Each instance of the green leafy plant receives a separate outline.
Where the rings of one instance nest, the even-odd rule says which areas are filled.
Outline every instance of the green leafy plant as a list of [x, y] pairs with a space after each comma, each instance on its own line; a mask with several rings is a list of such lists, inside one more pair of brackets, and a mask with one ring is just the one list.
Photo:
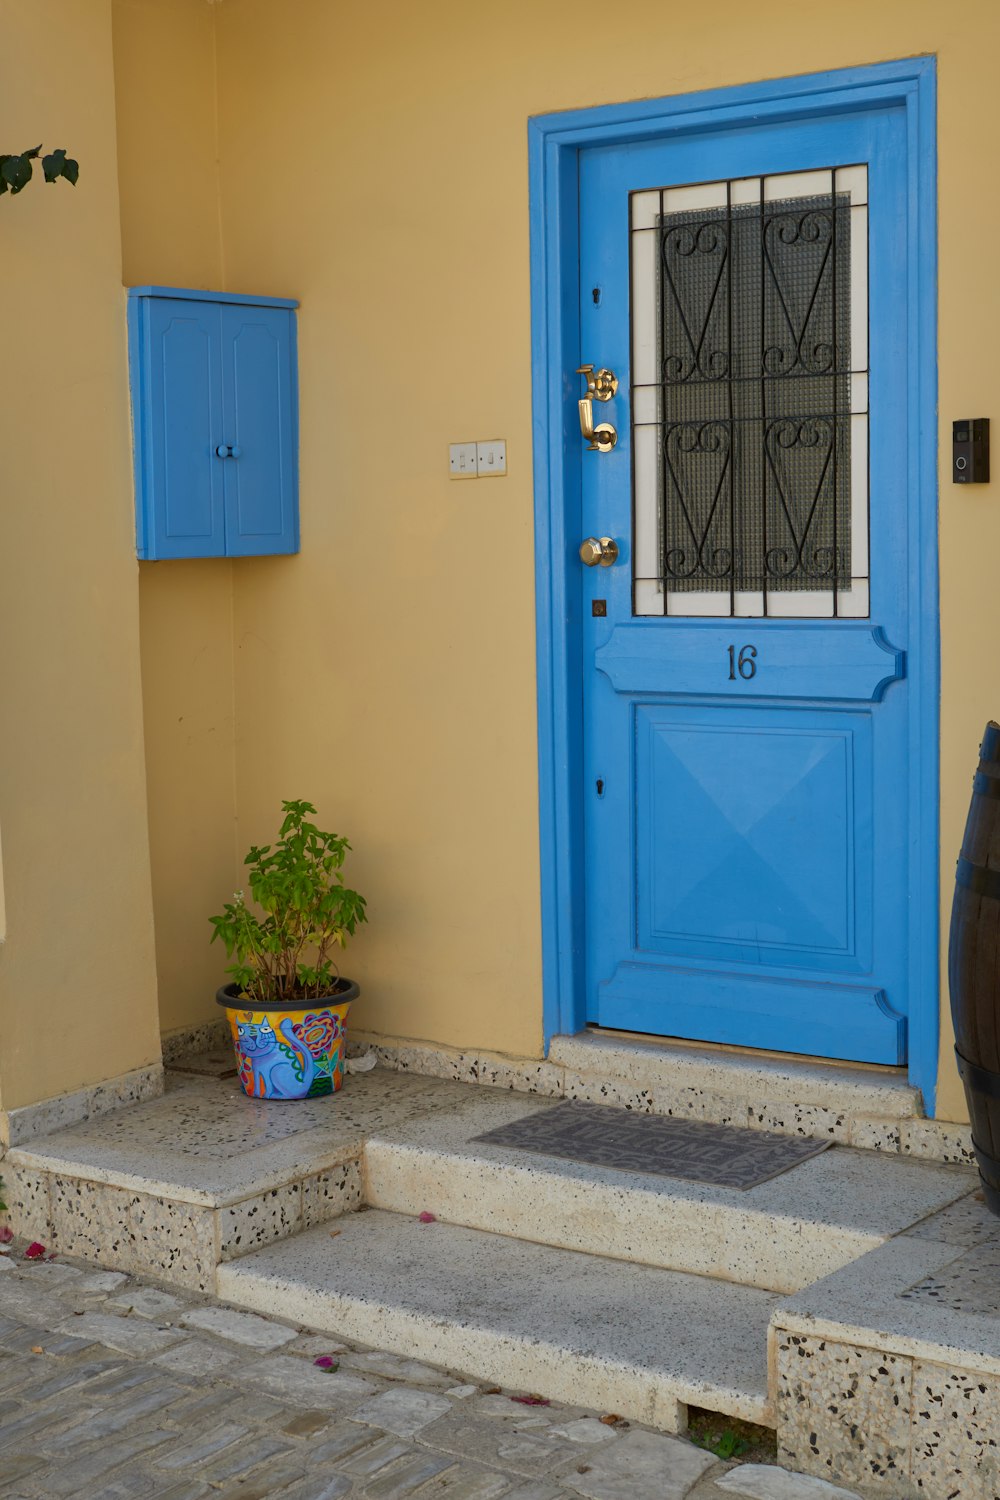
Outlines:
[[[33, 174], [32, 163], [41, 156], [42, 145], [17, 153], [0, 153], [0, 195], [7, 192], [15, 195], [22, 191], [31, 179]], [[75, 186], [79, 176], [79, 162], [68, 156], [65, 148], [59, 148], [41, 158], [42, 167], [45, 183], [52, 183], [62, 178]]]
[[264, 915], [259, 918], [248, 906], [241, 890], [220, 914], [209, 919], [215, 930], [211, 941], [221, 940], [236, 963], [227, 970], [247, 1000], [315, 1000], [335, 992], [338, 975], [332, 956], [367, 918], [365, 898], [343, 884], [342, 867], [350, 845], [347, 839], [321, 830], [306, 818], [317, 810], [306, 801], [282, 801], [283, 818], [277, 844], [251, 848], [245, 860], [251, 897]]
[[727, 1421], [717, 1413], [693, 1406], [688, 1407], [688, 1435], [691, 1442], [720, 1459], [762, 1464], [773, 1464], [777, 1462], [777, 1445], [774, 1431], [737, 1418], [731, 1418]]
[[693, 1436], [692, 1441], [698, 1446], [710, 1452], [719, 1459], [728, 1460], [742, 1456], [751, 1448], [750, 1442], [728, 1428], [718, 1433]]

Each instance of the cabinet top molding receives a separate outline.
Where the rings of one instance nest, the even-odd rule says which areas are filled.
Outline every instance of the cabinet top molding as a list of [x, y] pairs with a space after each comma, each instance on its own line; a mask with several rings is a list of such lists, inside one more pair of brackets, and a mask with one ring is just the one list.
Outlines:
[[161, 297], [184, 300], [292, 309], [299, 307], [298, 299], [250, 295], [201, 289], [181, 288], [158, 285], [146, 285], [127, 288], [129, 298], [142, 298]]

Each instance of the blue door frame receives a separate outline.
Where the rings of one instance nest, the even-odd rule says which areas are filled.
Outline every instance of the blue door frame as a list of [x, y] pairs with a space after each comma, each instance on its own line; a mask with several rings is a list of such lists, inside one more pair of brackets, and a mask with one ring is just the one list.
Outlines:
[[581, 570], [576, 554], [580, 537], [581, 445], [578, 428], [579, 290], [578, 156], [581, 150], [769, 121], [790, 121], [884, 106], [906, 111], [909, 341], [907, 375], [911, 660], [920, 663], [920, 673], [909, 681], [909, 743], [910, 935], [909, 939], [910, 1081], [921, 1090], [928, 1115], [934, 1115], [939, 1031], [939, 900], [938, 893], [939, 713], [936, 428], [936, 102], [934, 59], [916, 59], [686, 95], [542, 116], [529, 121], [538, 706], [544, 1020], [546, 1045], [553, 1034], [578, 1032], [585, 1025]]

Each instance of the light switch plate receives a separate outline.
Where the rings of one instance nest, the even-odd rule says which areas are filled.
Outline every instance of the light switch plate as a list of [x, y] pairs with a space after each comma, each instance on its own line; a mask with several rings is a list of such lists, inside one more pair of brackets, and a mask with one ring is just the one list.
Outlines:
[[476, 445], [477, 455], [477, 469], [479, 477], [497, 477], [505, 475], [507, 470], [506, 444], [505, 440], [478, 441]]
[[455, 479], [469, 479], [477, 477], [477, 444], [473, 442], [451, 444], [449, 448], [449, 456], [450, 478]]

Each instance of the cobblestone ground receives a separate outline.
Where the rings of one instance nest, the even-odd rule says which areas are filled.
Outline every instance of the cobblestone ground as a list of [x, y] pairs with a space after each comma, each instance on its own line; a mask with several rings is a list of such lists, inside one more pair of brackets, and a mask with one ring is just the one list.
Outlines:
[[[769, 1466], [724, 1464], [683, 1438], [663, 1436], [634, 1424], [601, 1422], [607, 1414], [559, 1405], [526, 1406], [488, 1384], [410, 1360], [360, 1347], [117, 1273], [60, 1260], [26, 1261], [17, 1242], [0, 1259], [0, 1494], [7, 1500], [193, 1500], [221, 1496], [225, 1500], [335, 1500], [348, 1495], [374, 1500], [679, 1500], [715, 1500], [747, 1494], [757, 1500], [830, 1500], [847, 1492]], [[328, 1371], [313, 1363], [324, 1355], [333, 1361]]]

